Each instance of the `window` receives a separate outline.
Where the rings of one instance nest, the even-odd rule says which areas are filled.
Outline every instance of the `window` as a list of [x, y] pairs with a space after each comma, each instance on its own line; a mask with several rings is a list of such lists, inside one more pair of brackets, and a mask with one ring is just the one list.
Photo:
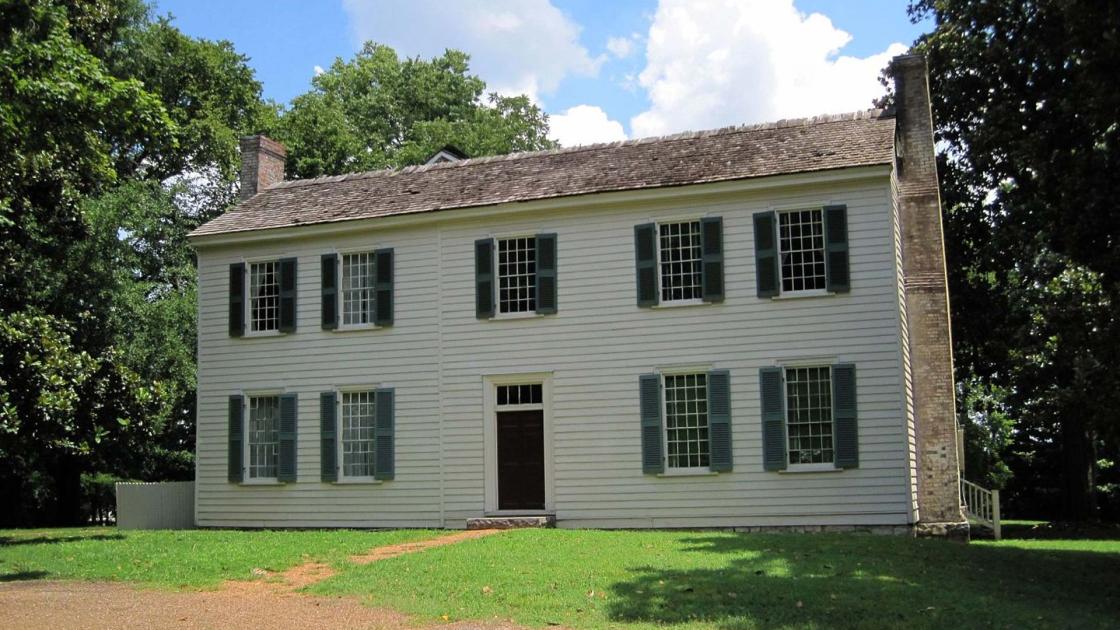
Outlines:
[[372, 252], [346, 254], [341, 257], [341, 288], [342, 326], [360, 326], [374, 324], [375, 267], [375, 258]]
[[701, 230], [700, 221], [679, 222], [659, 224], [659, 249], [661, 302], [668, 302], [697, 300], [702, 298], [701, 259]]
[[834, 459], [831, 378], [831, 367], [819, 367], [785, 368], [788, 435], [788, 456], [790, 464], [832, 464]]
[[827, 286], [822, 208], [781, 212], [779, 214], [779, 240], [781, 267], [782, 292], [824, 290]]
[[514, 385], [499, 385], [497, 388], [497, 405], [501, 406], [514, 405], [537, 405], [542, 404], [542, 385], [538, 383], [536, 384]]
[[665, 425], [668, 468], [709, 468], [709, 431], [707, 400], [707, 375], [703, 373], [691, 374], [664, 375]]
[[360, 392], [342, 392], [341, 397], [341, 437], [339, 441], [339, 447], [341, 451], [341, 470], [343, 478], [373, 478], [375, 473], [374, 463], [375, 429], [375, 391], [362, 391]]
[[249, 479], [276, 478], [279, 453], [279, 434], [280, 400], [279, 396], [255, 396], [248, 399], [249, 410], [247, 432], [247, 446], [249, 453], [248, 464]]
[[279, 265], [277, 260], [250, 264], [250, 330], [254, 332], [279, 330], [280, 300]]
[[518, 237], [497, 240], [498, 250], [498, 297], [499, 313], [536, 312], [536, 237]]

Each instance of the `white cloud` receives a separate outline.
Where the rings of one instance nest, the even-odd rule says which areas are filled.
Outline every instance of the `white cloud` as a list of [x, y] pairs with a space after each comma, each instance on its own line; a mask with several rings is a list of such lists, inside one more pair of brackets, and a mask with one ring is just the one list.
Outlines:
[[323, 74], [324, 74], [325, 71], [323, 67], [319, 65], [315, 65], [313, 68], [314, 74], [315, 76], [319, 76]]
[[566, 147], [624, 140], [626, 136], [622, 124], [609, 118], [604, 110], [596, 106], [586, 105], [579, 105], [568, 109], [563, 114], [550, 114], [550, 137]]
[[882, 91], [876, 77], [892, 56], [906, 51], [905, 45], [893, 43], [883, 52], [863, 58], [837, 55], [852, 37], [834, 26], [829, 18], [819, 13], [805, 15], [796, 9], [792, 0], [660, 0], [647, 37], [646, 66], [639, 76], [639, 84], [648, 91], [652, 107], [630, 119], [634, 136], [660, 135], [673, 132], [812, 115], [866, 109]]
[[628, 57], [634, 51], [634, 47], [635, 42], [633, 38], [623, 37], [610, 37], [607, 42], [606, 46], [608, 51], [617, 58], [622, 59]]
[[412, 0], [408, 2], [374, 2], [370, 0], [344, 0], [343, 4], [350, 18], [352, 32], [359, 42], [370, 40], [390, 45], [402, 55], [430, 57], [440, 55], [448, 48], [459, 49], [471, 54], [471, 71], [486, 81], [489, 89], [505, 94], [527, 93], [536, 101], [541, 93], [553, 93], [563, 78], [570, 75], [595, 76], [605, 57], [592, 58], [588, 51], [579, 41], [580, 27], [547, 0]]

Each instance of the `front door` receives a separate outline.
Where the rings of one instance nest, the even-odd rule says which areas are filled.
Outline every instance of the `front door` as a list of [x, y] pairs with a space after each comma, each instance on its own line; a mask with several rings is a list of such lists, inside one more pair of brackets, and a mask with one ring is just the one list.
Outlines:
[[545, 506], [544, 437], [544, 423], [543, 410], [525, 410], [521, 411], [498, 411], [497, 416], [498, 504], [499, 510], [543, 510]]

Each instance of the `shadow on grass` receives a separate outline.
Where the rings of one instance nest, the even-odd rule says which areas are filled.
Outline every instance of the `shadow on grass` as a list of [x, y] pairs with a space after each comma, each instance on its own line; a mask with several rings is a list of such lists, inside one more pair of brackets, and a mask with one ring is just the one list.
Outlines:
[[123, 540], [125, 536], [118, 534], [92, 534], [90, 535], [50, 536], [30, 536], [26, 537], [18, 536], [0, 536], [0, 547], [5, 547], [27, 545], [54, 544], [84, 541], [98, 541]]
[[726, 535], [684, 539], [685, 552], [723, 554], [728, 561], [719, 568], [669, 569], [648, 566], [633, 568], [633, 578], [613, 585], [614, 599], [607, 613], [613, 621], [664, 624], [705, 622], [722, 629], [807, 627], [852, 628], [907, 627], [1113, 627], [1120, 604], [1120, 554], [969, 546], [937, 540], [889, 539], [867, 536]]
[[32, 581], [46, 578], [50, 575], [44, 571], [19, 571], [14, 573], [0, 574], [0, 583], [23, 581]]
[[1037, 539], [1041, 540], [1062, 539], [1089, 540], [1120, 540], [1120, 525], [1105, 523], [1072, 523], [1050, 522], [1012, 522], [1001, 524], [1002, 536], [1006, 539]]

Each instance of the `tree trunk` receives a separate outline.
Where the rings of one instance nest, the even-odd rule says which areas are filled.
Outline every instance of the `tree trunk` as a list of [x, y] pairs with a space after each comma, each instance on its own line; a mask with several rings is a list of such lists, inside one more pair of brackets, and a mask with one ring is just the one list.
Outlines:
[[1063, 519], [1071, 521], [1087, 521], [1095, 516], [1095, 500], [1093, 479], [1095, 463], [1093, 452], [1092, 441], [1086, 429], [1083, 417], [1074, 412], [1061, 423], [1063, 475], [1064, 492], [1063, 497]]

